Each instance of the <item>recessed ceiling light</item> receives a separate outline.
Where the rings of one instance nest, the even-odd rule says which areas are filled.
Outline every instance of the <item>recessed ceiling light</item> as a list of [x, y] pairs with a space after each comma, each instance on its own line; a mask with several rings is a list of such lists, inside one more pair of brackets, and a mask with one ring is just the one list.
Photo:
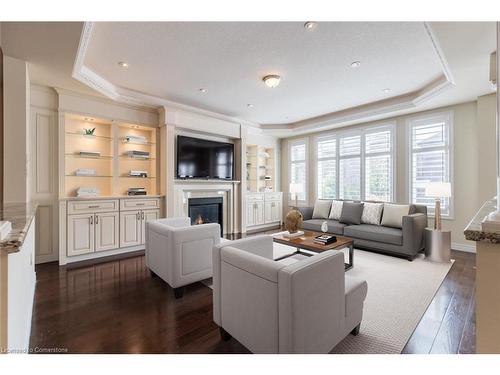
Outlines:
[[277, 87], [280, 83], [281, 77], [278, 75], [268, 75], [262, 78], [263, 81], [268, 87], [273, 88]]
[[384, 93], [388, 93], [392, 90], [390, 88], [386, 88], [384, 89], [383, 90]]
[[317, 27], [317, 23], [315, 22], [309, 21], [304, 24], [304, 28], [307, 30], [313, 30]]
[[85, 120], [86, 121], [88, 121], [93, 122], [94, 120], [95, 119], [86, 117]]
[[353, 68], [357, 68], [360, 67], [361, 63], [360, 61], [355, 61], [351, 63], [351, 67]]
[[117, 63], [119, 64], [118, 65], [123, 68], [128, 68], [129, 66], [130, 65], [126, 62], [121, 61]]
[[252, 104], [247, 104], [248, 109], [249, 108], [253, 108], [255, 106]]
[[200, 88], [199, 91], [202, 93], [207, 93], [208, 91], [208, 90], [204, 88]]

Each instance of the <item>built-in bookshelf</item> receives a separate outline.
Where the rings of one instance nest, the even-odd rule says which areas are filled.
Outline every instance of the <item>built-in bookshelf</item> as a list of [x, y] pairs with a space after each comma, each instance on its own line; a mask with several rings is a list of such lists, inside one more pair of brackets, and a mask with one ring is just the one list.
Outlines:
[[274, 148], [269, 148], [256, 145], [247, 145], [246, 154], [247, 186], [247, 190], [250, 192], [267, 192], [275, 190], [275, 152]]
[[64, 149], [62, 160], [64, 160], [63, 192], [62, 197], [76, 197], [80, 188], [96, 189], [99, 197], [116, 196], [127, 196], [129, 188], [143, 188], [149, 196], [158, 194], [157, 167], [157, 133], [156, 128], [134, 124], [128, 124], [77, 115], [64, 114]]

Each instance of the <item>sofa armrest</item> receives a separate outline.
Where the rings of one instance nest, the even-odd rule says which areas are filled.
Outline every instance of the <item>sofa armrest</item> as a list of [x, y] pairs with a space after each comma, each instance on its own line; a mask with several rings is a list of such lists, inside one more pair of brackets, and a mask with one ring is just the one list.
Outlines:
[[313, 207], [299, 207], [298, 210], [302, 214], [303, 218], [304, 221], [312, 219], [313, 209]]
[[163, 218], [150, 221], [153, 222], [167, 226], [175, 228], [183, 227], [187, 227], [191, 226], [191, 222], [189, 217], [171, 217], [167, 218]]
[[207, 238], [214, 238], [214, 245], [220, 244], [220, 225], [216, 223], [210, 223], [208, 224], [204, 224], [192, 226], [175, 228], [171, 228], [171, 232], [173, 237], [174, 237], [174, 241], [179, 242], [192, 241]]
[[345, 316], [345, 285], [344, 256], [343, 252], [329, 250], [280, 269], [278, 273], [279, 323], [279, 353], [327, 353], [334, 346], [331, 342], [332, 337], [338, 336], [342, 330], [342, 326]]
[[427, 215], [420, 213], [416, 213], [409, 215], [403, 216], [402, 224], [403, 238], [403, 247], [408, 255], [415, 255], [424, 248], [425, 234], [424, 230], [427, 226]]

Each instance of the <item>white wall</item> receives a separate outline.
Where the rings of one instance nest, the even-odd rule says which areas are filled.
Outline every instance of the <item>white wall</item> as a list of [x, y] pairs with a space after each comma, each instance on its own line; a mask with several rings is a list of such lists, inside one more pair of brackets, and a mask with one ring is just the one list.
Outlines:
[[4, 149], [4, 158], [3, 162], [4, 172], [4, 188], [3, 194], [4, 202], [22, 202], [29, 201], [29, 178], [28, 174], [29, 162], [28, 141], [29, 133], [30, 103], [30, 84], [27, 63], [23, 61], [8, 56], [4, 56], [3, 66], [4, 80], [4, 137], [3, 141]]
[[34, 265], [35, 249], [35, 224], [33, 221], [30, 226], [22, 246], [19, 252], [8, 255], [8, 342], [8, 347], [9, 351], [28, 351], [29, 343], [34, 296], [36, 277]]
[[[406, 115], [380, 121], [355, 125], [340, 130], [390, 122], [394, 122], [396, 126], [396, 202], [409, 202], [408, 185], [408, 161], [406, 125], [408, 118], [433, 112], [452, 111], [454, 115], [454, 128], [453, 132], [454, 142], [453, 162], [454, 188], [454, 218], [443, 220], [443, 228], [452, 231], [452, 238], [453, 248], [466, 251], [475, 251], [475, 242], [465, 240], [463, 230], [483, 202], [493, 196], [496, 190], [495, 153], [495, 111], [494, 94], [481, 97], [476, 101], [445, 107], [439, 109]], [[314, 155], [311, 139], [323, 133], [319, 132], [285, 139], [282, 142], [282, 155], [281, 170], [284, 194], [288, 191], [288, 142], [294, 139], [306, 137], [309, 141], [309, 154], [308, 205], [313, 205], [315, 200]], [[288, 210], [288, 199], [284, 198], [284, 213]], [[431, 218], [429, 226], [434, 225]]]

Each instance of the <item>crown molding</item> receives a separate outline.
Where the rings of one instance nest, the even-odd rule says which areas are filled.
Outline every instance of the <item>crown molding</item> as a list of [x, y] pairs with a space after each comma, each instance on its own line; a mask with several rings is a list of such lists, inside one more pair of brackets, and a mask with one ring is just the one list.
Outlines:
[[163, 107], [168, 111], [186, 111], [242, 125], [258, 128], [268, 134], [274, 131], [284, 131], [291, 134], [295, 131], [316, 131], [339, 126], [367, 121], [375, 117], [388, 116], [396, 112], [416, 107], [454, 85], [454, 80], [446, 58], [429, 22], [423, 22], [423, 26], [440, 63], [442, 70], [442, 74], [432, 82], [413, 92], [390, 98], [357, 106], [296, 122], [275, 124], [259, 124], [165, 99], [116, 86], [84, 65], [86, 54], [93, 34], [94, 22], [84, 22], [83, 28], [72, 74], [74, 78], [114, 101], [135, 107], [148, 108], [158, 110]]

